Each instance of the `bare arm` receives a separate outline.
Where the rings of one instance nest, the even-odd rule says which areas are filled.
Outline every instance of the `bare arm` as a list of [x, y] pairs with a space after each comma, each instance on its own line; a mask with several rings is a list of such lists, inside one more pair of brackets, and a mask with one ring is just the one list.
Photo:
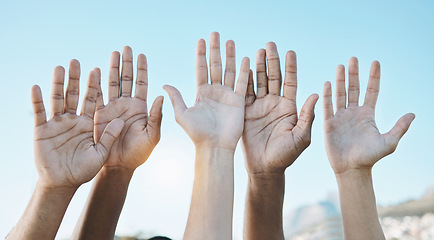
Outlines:
[[113, 52], [111, 56], [109, 78], [109, 103], [105, 106], [100, 86], [97, 101], [97, 109], [95, 115], [95, 126], [96, 136], [100, 135], [108, 122], [115, 118], [123, 119], [125, 124], [119, 137], [114, 143], [107, 161], [97, 176], [85, 207], [73, 233], [72, 239], [113, 239], [118, 221], [127, 195], [128, 186], [136, 168], [145, 162], [160, 139], [160, 125], [161, 127], [163, 97], [158, 97], [154, 102], [148, 118], [147, 103], [147, 91], [148, 81], [146, 56], [142, 54], [138, 55], [137, 64], [136, 89], [134, 97], [132, 97], [133, 71], [133, 55], [130, 47], [124, 47], [122, 59], [122, 68], [120, 72], [120, 52]]
[[415, 116], [410, 113], [401, 117], [392, 129], [384, 134], [380, 134], [375, 122], [375, 107], [379, 91], [380, 75], [380, 62], [374, 61], [371, 66], [370, 76], [364, 104], [359, 107], [359, 86], [358, 63], [357, 58], [351, 58], [349, 63], [348, 96], [345, 87], [345, 69], [343, 65], [338, 66], [336, 76], [336, 112], [333, 111], [332, 95], [330, 82], [326, 82], [324, 88], [324, 125], [326, 149], [329, 161], [335, 173], [339, 188], [341, 206], [344, 228], [345, 239], [384, 239], [384, 235], [379, 222], [372, 180], [371, 169], [375, 163], [395, 150], [399, 141], [408, 129]]
[[51, 100], [51, 119], [46, 122], [46, 115], [41, 92], [39, 86], [32, 86], [32, 100], [35, 120], [34, 141], [34, 148], [35, 162], [39, 177], [36, 188], [26, 209], [16, 226], [9, 235], [7, 239], [54, 239], [68, 205], [75, 192], [79, 186], [93, 178], [101, 168], [107, 159], [111, 147], [123, 127], [123, 121], [115, 120], [108, 124], [99, 139], [99, 143], [95, 144], [93, 138], [93, 118], [95, 110], [95, 100], [97, 96], [98, 81], [96, 72], [92, 71], [89, 76], [87, 92], [84, 99], [81, 114], [77, 117], [76, 112], [78, 97], [80, 67], [78, 61], [72, 60], [70, 65], [69, 79], [65, 102], [63, 93], [64, 73], [63, 67], [55, 67]]
[[256, 66], [257, 74], [257, 93], [254, 92], [252, 73], [250, 75], [246, 98], [246, 114], [245, 125], [242, 139], [244, 155], [249, 179], [247, 191], [244, 224], [244, 239], [284, 239], [282, 224], [282, 210], [284, 197], [285, 177], [284, 170], [291, 165], [310, 143], [311, 129], [314, 117], [314, 107], [318, 98], [316, 94], [310, 96], [301, 110], [300, 117], [297, 116], [296, 98], [297, 84], [297, 69], [295, 52], [291, 51], [287, 52], [285, 63], [285, 75], [282, 95], [281, 90], [282, 81], [279, 58], [276, 45], [272, 41], [266, 45], [266, 50], [260, 49], [257, 54]]
[[163, 87], [168, 93], [174, 107], [176, 120], [192, 139], [196, 148], [196, 155], [195, 174], [190, 211], [185, 232], [184, 239], [232, 239], [233, 190], [233, 161], [235, 149], [243, 130], [244, 116], [244, 103], [249, 71], [249, 58], [244, 58], [241, 66], [240, 75], [234, 92], [235, 80], [235, 47], [233, 41], [228, 41], [226, 45], [226, 69], [223, 85], [222, 80], [222, 68], [220, 54], [220, 42], [218, 33], [212, 33], [210, 41], [210, 82], [208, 82], [208, 72], [205, 53], [206, 49], [205, 40], [198, 40], [196, 66], [197, 92], [196, 102], [193, 107], [187, 108], [178, 90], [170, 86]]

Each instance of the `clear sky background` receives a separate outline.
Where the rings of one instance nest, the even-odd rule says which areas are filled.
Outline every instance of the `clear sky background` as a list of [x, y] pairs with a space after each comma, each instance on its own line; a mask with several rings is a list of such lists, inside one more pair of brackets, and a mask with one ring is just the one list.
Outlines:
[[[177, 239], [182, 237], [188, 213], [193, 180], [194, 146], [188, 137], [175, 121], [172, 106], [162, 87], [165, 83], [174, 85], [181, 91], [188, 106], [193, 106], [195, 97], [195, 51], [197, 39], [204, 38], [207, 42], [212, 31], [220, 32], [222, 42], [231, 39], [236, 42], [237, 70], [243, 56], [250, 57], [254, 64], [257, 49], [264, 48], [268, 41], [276, 41], [281, 59], [288, 49], [297, 52], [299, 88], [297, 97], [299, 109], [311, 93], [322, 94], [323, 83], [328, 80], [333, 82], [337, 64], [347, 64], [350, 57], [357, 56], [360, 64], [361, 100], [364, 96], [370, 65], [373, 60], [379, 60], [382, 67], [381, 87], [376, 114], [377, 124], [381, 132], [387, 132], [401, 116], [408, 112], [416, 113], [416, 119], [394, 153], [374, 166], [374, 185], [378, 203], [385, 206], [421, 196], [426, 188], [434, 184], [433, 136], [434, 102], [434, 2], [430, 0], [420, 1], [328, 1], [75, 1], [8, 1], [0, 3], [0, 85], [1, 93], [0, 116], [0, 237], [4, 237], [19, 219], [27, 204], [37, 180], [37, 175], [33, 160], [32, 141], [33, 121], [29, 90], [34, 83], [41, 86], [45, 103], [49, 103], [52, 72], [56, 65], [67, 67], [70, 59], [75, 58], [81, 62], [82, 70], [81, 93], [84, 93], [88, 74], [93, 67], [100, 67], [102, 71], [103, 91], [107, 94], [107, 83], [109, 58], [112, 51], [122, 51], [123, 46], [131, 45], [135, 59], [140, 52], [148, 57], [149, 79], [148, 99], [152, 101], [159, 95], [165, 96], [161, 140], [146, 163], [137, 169], [131, 182], [126, 202], [119, 221], [117, 233], [123, 235], [145, 232], [145, 236], [160, 234]], [[325, 154], [322, 123], [321, 97], [315, 110], [316, 115], [312, 135], [312, 144], [286, 172], [286, 190], [284, 212], [325, 199], [328, 193], [337, 191], [335, 179]], [[247, 175], [245, 171], [241, 149], [237, 149], [235, 160], [234, 237], [241, 239]], [[78, 190], [71, 203], [58, 233], [58, 239], [64, 239], [70, 236], [89, 192], [91, 183], [86, 183]]]

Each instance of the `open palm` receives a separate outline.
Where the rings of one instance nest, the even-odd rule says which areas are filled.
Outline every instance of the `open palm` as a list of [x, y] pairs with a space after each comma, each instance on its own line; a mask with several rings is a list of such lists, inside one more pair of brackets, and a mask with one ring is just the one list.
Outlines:
[[380, 72], [380, 62], [374, 61], [371, 66], [368, 88], [363, 106], [359, 106], [359, 87], [358, 64], [357, 58], [350, 58], [349, 69], [348, 104], [347, 106], [347, 96], [345, 86], [345, 69], [343, 65], [338, 66], [336, 76], [336, 105], [337, 111], [333, 114], [333, 108], [331, 86], [330, 82], [326, 82], [324, 89], [324, 125], [326, 149], [332, 168], [336, 174], [342, 173], [350, 169], [371, 168], [378, 160], [391, 153], [395, 150], [399, 141], [408, 129], [411, 123], [414, 118], [414, 114], [407, 114], [400, 118], [393, 128], [385, 134], [381, 134], [378, 129], [375, 122], [375, 107], [379, 92]]
[[233, 41], [227, 41], [225, 81], [222, 86], [222, 72], [219, 37], [217, 33], [211, 34], [211, 42], [210, 65], [211, 84], [208, 83], [208, 73], [206, 59], [206, 47], [204, 39], [199, 40], [197, 48], [196, 73], [197, 81], [197, 96], [195, 105], [191, 108], [187, 108], [180, 93], [176, 88], [167, 85], [163, 88], [168, 92], [174, 107], [176, 120], [181, 125], [197, 146], [216, 146], [231, 149], [235, 149], [237, 143], [242, 134], [243, 128], [245, 96], [249, 71], [249, 61], [246, 57], [241, 64], [240, 75], [234, 93], [235, 77], [235, 51]]
[[[318, 97], [316, 94], [310, 96], [303, 107], [300, 116], [299, 120], [297, 116], [296, 97], [297, 84], [296, 61], [296, 56], [294, 52], [290, 51], [286, 54], [285, 75], [285, 80], [283, 90], [283, 96], [280, 96], [281, 84], [282, 83], [279, 59], [275, 43], [269, 42], [266, 50], [262, 49], [258, 51], [257, 58], [257, 94], [255, 94], [253, 84], [253, 78], [249, 79], [246, 101], [245, 125], [242, 139], [243, 147], [246, 159], [246, 166], [249, 173], [278, 172], [282, 172], [295, 161], [295, 160], [310, 143], [310, 133], [314, 115], [314, 107]], [[266, 71], [266, 57], [268, 62], [268, 77]]]
[[105, 165], [108, 167], [122, 167], [133, 170], [145, 162], [160, 139], [160, 128], [162, 116], [161, 109], [163, 101], [163, 97], [158, 97], [155, 101], [148, 117], [147, 108], [147, 87], [148, 83], [147, 70], [147, 64], [145, 55], [139, 54], [137, 62], [137, 72], [135, 96], [131, 98], [133, 77], [132, 52], [131, 48], [125, 47], [123, 53], [122, 60], [122, 72], [119, 79], [120, 56], [119, 52], [113, 52], [111, 57], [109, 79], [109, 102], [105, 107], [102, 95], [100, 89], [97, 101], [97, 110], [95, 114], [95, 129], [97, 139], [107, 124], [114, 118], [122, 119], [125, 123], [124, 127], [119, 137], [115, 142], [111, 150], [109, 158]]
[[37, 85], [32, 88], [32, 101], [34, 109], [35, 120], [34, 141], [35, 160], [40, 178], [46, 186], [53, 187], [77, 187], [93, 178], [101, 168], [107, 159], [110, 148], [123, 126], [123, 122], [119, 120], [114, 121], [105, 126], [100, 135], [100, 140], [98, 144], [94, 144], [93, 129], [93, 118], [95, 110], [95, 100], [97, 96], [98, 82], [97, 72], [93, 71], [90, 74], [88, 84], [88, 90], [85, 96], [80, 117], [76, 115], [76, 110], [78, 103], [78, 99], [80, 68], [78, 61], [72, 60], [70, 66], [68, 87], [66, 93], [66, 101], [64, 101], [63, 87], [64, 83], [64, 69], [61, 67], [56, 67], [53, 79], [53, 87], [51, 97], [51, 118], [47, 123], [45, 110], [40, 89]]

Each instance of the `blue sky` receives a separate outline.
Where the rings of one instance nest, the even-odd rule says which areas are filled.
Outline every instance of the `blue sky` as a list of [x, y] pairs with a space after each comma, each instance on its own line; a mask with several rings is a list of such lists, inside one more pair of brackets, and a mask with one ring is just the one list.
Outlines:
[[[434, 87], [433, 67], [434, 45], [434, 1], [375, 1], [370, 0], [357, 2], [343, 1], [189, 1], [49, 1], [41, 2], [9, 1], [1, 4], [0, 25], [0, 86], [3, 92], [1, 108], [0, 141], [0, 187], [3, 196], [0, 200], [0, 236], [5, 236], [18, 220], [31, 195], [38, 176], [33, 162], [32, 139], [33, 123], [29, 89], [34, 83], [41, 86], [45, 102], [49, 103], [52, 71], [56, 65], [68, 66], [69, 59], [76, 58], [82, 63], [82, 94], [88, 73], [94, 66], [102, 69], [103, 88], [106, 93], [109, 56], [112, 51], [121, 51], [123, 46], [131, 45], [135, 57], [140, 53], [147, 55], [149, 70], [149, 100], [161, 95], [165, 96], [163, 111], [162, 139], [147, 162], [137, 170], [132, 180], [125, 206], [118, 225], [118, 234], [134, 234], [141, 231], [149, 234], [163, 234], [177, 239], [182, 236], [189, 207], [193, 177], [194, 149], [192, 142], [174, 120], [173, 110], [162, 87], [165, 83], [174, 85], [181, 91], [188, 106], [194, 105], [195, 93], [194, 63], [196, 41], [203, 37], [207, 42], [211, 31], [220, 32], [222, 42], [231, 39], [236, 42], [237, 69], [243, 56], [250, 57], [254, 64], [255, 52], [269, 41], [276, 42], [281, 58], [288, 49], [297, 52], [299, 88], [297, 97], [299, 108], [311, 93], [321, 94], [323, 83], [328, 80], [333, 82], [336, 65], [347, 64], [351, 55], [359, 58], [362, 99], [367, 82], [370, 63], [378, 59], [382, 67], [381, 89], [376, 112], [377, 124], [381, 132], [387, 132], [400, 116], [408, 112], [416, 113], [416, 119], [394, 153], [381, 161], [374, 167], [374, 183], [378, 204], [392, 204], [420, 196], [427, 187], [434, 184], [434, 164], [432, 153]], [[337, 190], [335, 179], [325, 154], [322, 127], [321, 97], [315, 110], [316, 114], [312, 135], [312, 144], [286, 172], [285, 213], [299, 206], [323, 200], [328, 193]], [[246, 179], [242, 153], [238, 148], [235, 158], [235, 187], [234, 236], [241, 239]], [[72, 201], [58, 234], [59, 239], [69, 237], [86, 199], [91, 183], [81, 187]]]

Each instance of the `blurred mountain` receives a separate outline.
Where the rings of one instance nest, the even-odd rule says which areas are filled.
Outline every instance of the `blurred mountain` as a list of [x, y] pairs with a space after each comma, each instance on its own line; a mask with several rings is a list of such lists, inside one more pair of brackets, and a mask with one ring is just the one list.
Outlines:
[[[386, 239], [395, 240], [434, 240], [434, 185], [426, 190], [419, 199], [409, 200], [398, 204], [385, 207], [378, 207], [379, 216]], [[339, 205], [338, 194], [334, 193], [328, 196], [326, 200], [310, 205], [298, 208], [285, 215], [284, 220], [284, 231], [287, 240], [308, 240], [325, 239], [332, 240], [343, 239], [343, 233], [342, 222]]]

